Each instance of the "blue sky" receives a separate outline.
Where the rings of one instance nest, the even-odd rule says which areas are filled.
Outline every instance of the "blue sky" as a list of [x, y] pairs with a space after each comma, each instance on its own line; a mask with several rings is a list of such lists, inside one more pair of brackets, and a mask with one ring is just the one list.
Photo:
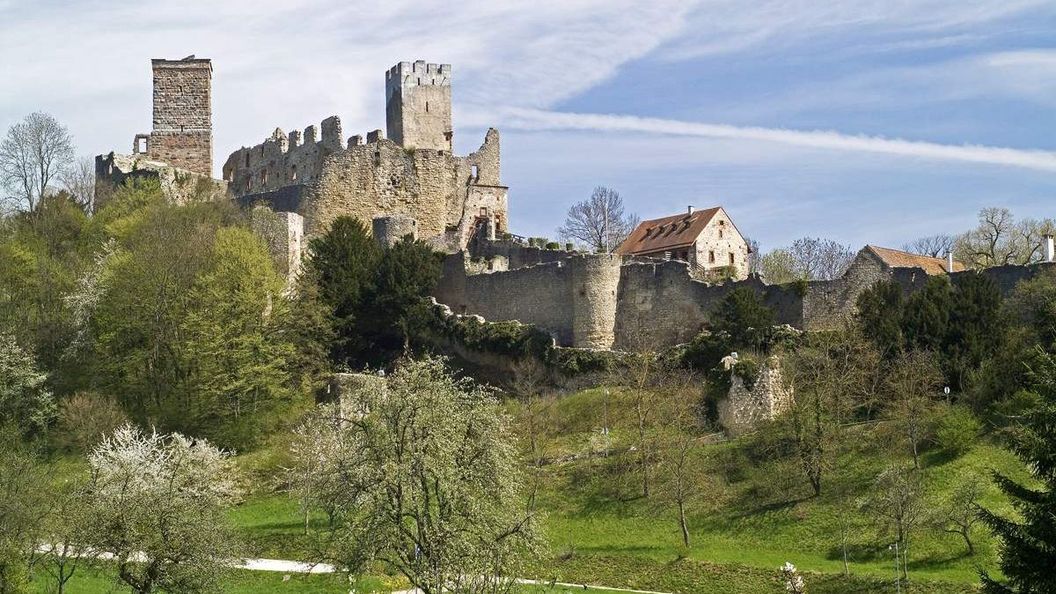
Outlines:
[[347, 135], [384, 127], [383, 72], [396, 61], [419, 59], [454, 64], [455, 144], [461, 153], [475, 149], [489, 124], [502, 131], [503, 178], [510, 188], [511, 225], [523, 235], [553, 235], [570, 203], [588, 196], [595, 184], [614, 187], [643, 219], [721, 203], [744, 231], [769, 250], [804, 235], [829, 237], [857, 247], [867, 243], [895, 246], [924, 234], [960, 231], [972, 225], [978, 208], [1005, 205], [1021, 217], [1056, 217], [1056, 4], [1049, 0], [762, 0], [702, 0], [697, 2], [605, 0], [434, 3], [390, 0], [383, 3], [310, 0], [206, 0], [115, 2], [0, 0], [0, 128], [37, 109], [48, 110], [71, 128], [81, 153], [128, 152], [134, 133], [150, 131], [150, 58], [195, 55], [214, 59], [214, 120], [217, 170], [232, 150], [262, 141], [276, 127], [299, 129], [337, 113]]

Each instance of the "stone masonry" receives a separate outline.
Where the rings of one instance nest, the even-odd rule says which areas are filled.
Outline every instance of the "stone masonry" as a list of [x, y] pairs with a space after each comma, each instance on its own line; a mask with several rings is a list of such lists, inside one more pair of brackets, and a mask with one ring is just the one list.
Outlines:
[[210, 59], [196, 59], [193, 55], [181, 60], [152, 59], [153, 81], [153, 128], [151, 133], [136, 135], [132, 154], [144, 154], [147, 158], [164, 163], [170, 166], [211, 177], [212, 167], [211, 82], [212, 68]]
[[420, 61], [399, 63], [386, 73], [388, 139], [378, 129], [364, 136], [353, 135], [344, 143], [341, 122], [336, 116], [325, 119], [318, 131], [315, 125], [287, 134], [278, 128], [261, 144], [232, 152], [222, 170], [235, 198], [244, 205], [267, 204], [277, 211], [292, 211], [304, 216], [306, 236], [322, 234], [337, 216], [355, 216], [370, 228], [375, 218], [398, 215], [415, 219], [418, 237], [448, 253], [463, 249], [478, 231], [485, 228], [489, 237], [508, 231], [507, 200], [508, 188], [500, 182], [500, 140], [498, 131], [490, 128], [479, 150], [462, 157], [451, 152], [450, 67]]
[[386, 74], [386, 119], [388, 137], [402, 147], [451, 151], [453, 134], [451, 102], [451, 65], [427, 63], [421, 60], [413, 62], [402, 62], [392, 67]]

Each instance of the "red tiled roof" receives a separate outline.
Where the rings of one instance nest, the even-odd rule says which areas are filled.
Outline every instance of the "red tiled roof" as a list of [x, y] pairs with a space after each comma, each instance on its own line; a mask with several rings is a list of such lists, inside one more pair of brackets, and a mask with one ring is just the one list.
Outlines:
[[[898, 250], [870, 245], [865, 247], [879, 258], [883, 263], [892, 268], [910, 268], [915, 267], [923, 269], [929, 275], [947, 274], [947, 263], [945, 259], [926, 256]], [[967, 267], [962, 263], [954, 260], [953, 267], [954, 271], [963, 271]]]
[[618, 255], [635, 255], [653, 253], [691, 246], [721, 208], [720, 206], [696, 211], [691, 214], [685, 213], [641, 222], [620, 246], [615, 251]]

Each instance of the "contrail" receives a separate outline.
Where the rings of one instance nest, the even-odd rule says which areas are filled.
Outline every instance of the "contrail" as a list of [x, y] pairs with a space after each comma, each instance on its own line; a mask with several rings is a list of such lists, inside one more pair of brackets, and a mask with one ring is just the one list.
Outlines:
[[798, 130], [758, 127], [745, 127], [623, 115], [560, 112], [517, 108], [510, 108], [499, 113], [504, 125], [513, 128], [527, 130], [580, 130], [623, 131], [697, 137], [745, 139], [832, 150], [877, 153], [928, 159], [980, 163], [1056, 172], [1056, 152], [975, 145], [955, 145], [863, 135], [853, 135], [827, 130]]

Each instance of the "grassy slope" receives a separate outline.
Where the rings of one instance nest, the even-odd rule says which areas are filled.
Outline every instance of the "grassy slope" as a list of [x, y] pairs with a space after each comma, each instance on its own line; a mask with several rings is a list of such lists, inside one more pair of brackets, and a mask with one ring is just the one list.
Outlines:
[[[745, 441], [703, 446], [735, 468], [725, 478], [728, 484], [701, 497], [690, 509], [691, 547], [683, 550], [673, 509], [654, 498], [635, 497], [639, 488], [634, 475], [626, 471], [629, 453], [604, 459], [582, 459], [546, 467], [538, 503], [547, 514], [546, 525], [555, 552], [569, 559], [541, 569], [564, 578], [572, 576], [597, 583], [689, 591], [703, 584], [680, 583], [678, 573], [707, 575], [712, 564], [747, 566], [729, 568], [729, 572], [764, 570], [756, 579], [745, 575], [726, 591], [772, 591], [766, 580], [785, 560], [795, 563], [802, 571], [838, 574], [843, 570], [840, 542], [841, 525], [847, 524], [850, 572], [867, 580], [891, 580], [894, 562], [875, 526], [857, 510], [856, 500], [864, 495], [878, 471], [901, 456], [888, 426], [856, 427], [851, 450], [841, 456], [820, 497], [810, 497], [794, 460], [753, 464], [744, 457]], [[554, 406], [545, 447], [552, 460], [587, 451], [591, 437], [607, 416], [611, 429], [612, 451], [621, 452], [634, 438], [632, 426], [620, 412], [629, 408], [614, 391], [606, 398], [603, 390], [589, 390], [560, 399]], [[975, 532], [977, 555], [968, 558], [961, 538], [925, 526], [911, 539], [910, 576], [914, 581], [942, 581], [950, 584], [934, 584], [941, 591], [965, 591], [977, 582], [979, 567], [995, 571], [996, 546], [982, 528]], [[937, 509], [942, 498], [960, 481], [971, 476], [988, 483], [991, 470], [998, 469], [1022, 478], [1026, 473], [1009, 451], [982, 441], [963, 457], [952, 459], [936, 451], [925, 455], [926, 485], [930, 507]], [[985, 503], [1002, 509], [1004, 503], [991, 491]], [[850, 591], [851, 585], [835, 583], [833, 591]], [[647, 583], [636, 578], [643, 573], [655, 574]], [[707, 564], [696, 568], [693, 560]], [[747, 583], [759, 582], [759, 590]]]
[[[722, 592], [752, 594], [783, 591], [775, 569], [788, 560], [803, 570], [812, 593], [890, 591], [894, 564], [875, 527], [857, 511], [856, 504], [877, 472], [900, 455], [890, 450], [893, 437], [881, 427], [856, 429], [853, 449], [843, 454], [819, 498], [812, 498], [793, 461], [752, 463], [744, 455], [750, 446], [745, 440], [701, 446], [723, 460], [724, 487], [700, 497], [690, 505], [691, 548], [682, 549], [673, 510], [658, 497], [638, 498], [636, 476], [626, 470], [634, 455], [623, 453], [634, 438], [629, 406], [616, 391], [594, 389], [562, 397], [550, 407], [543, 443], [547, 457], [556, 461], [578, 453], [579, 459], [546, 465], [538, 496], [553, 555], [534, 573], [542, 579], [678, 592]], [[973, 590], [980, 566], [994, 571], [996, 555], [994, 541], [980, 528], [974, 532], [978, 553], [968, 558], [960, 538], [925, 527], [913, 537], [910, 558], [914, 592], [960, 592]], [[265, 486], [261, 486], [230, 514], [247, 543], [246, 555], [290, 559], [310, 559], [311, 539], [305, 536], [297, 503]], [[994, 468], [1023, 479], [1025, 471], [1008, 451], [982, 440], [966, 455], [952, 460], [934, 451], [925, 454], [926, 484], [930, 500], [937, 502], [961, 479], [974, 476], [985, 482]], [[281, 583], [281, 575], [238, 572], [227, 588], [229, 592], [257, 591], [324, 592], [342, 585], [333, 575]], [[277, 444], [265, 451], [239, 457], [257, 485], [265, 485], [282, 448]], [[582, 457], [605, 418], [612, 429], [611, 457], [604, 459]], [[845, 517], [848, 522], [851, 581], [841, 578], [840, 526]], [[82, 579], [85, 592], [115, 591], [109, 578]], [[1006, 504], [992, 491], [986, 503], [1000, 509]], [[322, 527], [325, 519], [317, 513], [311, 517], [313, 530]], [[509, 403], [510, 413], [519, 413], [519, 404]], [[371, 587], [386, 590], [376, 579]]]

